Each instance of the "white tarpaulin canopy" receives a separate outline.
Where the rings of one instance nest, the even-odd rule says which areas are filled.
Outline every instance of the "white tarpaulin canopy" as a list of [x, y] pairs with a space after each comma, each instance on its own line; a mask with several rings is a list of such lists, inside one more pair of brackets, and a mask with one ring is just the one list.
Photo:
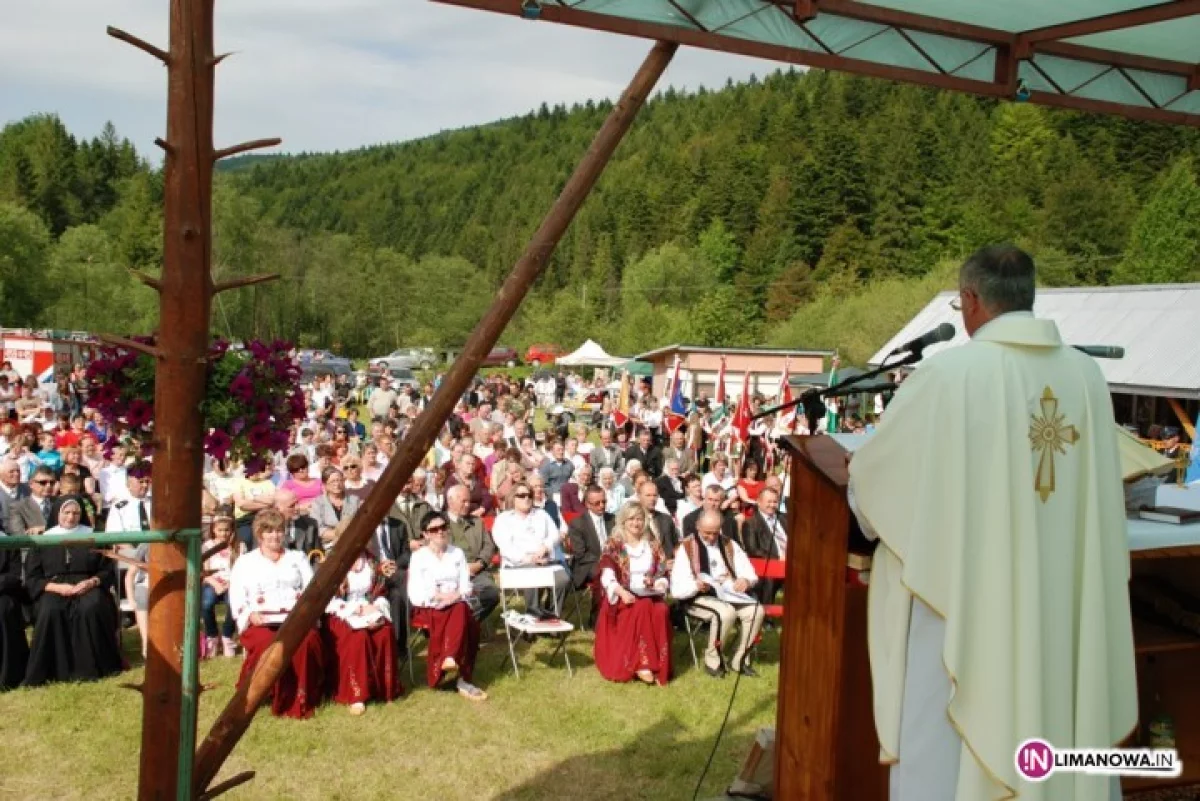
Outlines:
[[611, 356], [597, 343], [590, 339], [572, 353], [554, 360], [557, 365], [572, 366], [618, 367], [627, 363], [629, 359]]

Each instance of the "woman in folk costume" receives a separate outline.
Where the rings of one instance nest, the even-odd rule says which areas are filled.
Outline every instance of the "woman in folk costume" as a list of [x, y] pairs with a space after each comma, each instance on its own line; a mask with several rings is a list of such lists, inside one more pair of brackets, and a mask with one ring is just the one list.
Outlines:
[[[229, 594], [230, 607], [237, 622], [245, 658], [239, 678], [239, 684], [247, 683], [257, 663], [273, 640], [278, 629], [312, 579], [312, 568], [303, 552], [285, 549], [284, 540], [285, 521], [279, 511], [268, 509], [259, 512], [253, 520], [253, 535], [258, 547], [237, 559], [231, 572]], [[296, 718], [309, 718], [322, 699], [324, 687], [324, 655], [320, 637], [314, 627], [302, 640], [288, 667], [280, 676], [272, 689], [271, 707], [273, 715]]]
[[[125, 668], [118, 641], [119, 619], [115, 603], [104, 585], [113, 575], [112, 561], [88, 545], [63, 545], [54, 547], [30, 549], [26, 565], [26, 583], [36, 609], [33, 640], [24, 681], [26, 686], [38, 686], [49, 682], [94, 680], [121, 672]], [[50, 519], [57, 522], [42, 536], [89, 534], [93, 529], [81, 524], [82, 503], [74, 497], [56, 499]]]
[[408, 589], [413, 625], [427, 628], [429, 635], [427, 662], [427, 683], [432, 688], [453, 681], [458, 692], [470, 700], [481, 701], [488, 697], [481, 689], [470, 683], [479, 646], [480, 627], [472, 612], [469, 600], [474, 591], [465, 555], [461, 549], [449, 543], [449, 522], [444, 513], [432, 511], [425, 514], [420, 524], [426, 545], [412, 554], [408, 572]]
[[625, 682], [637, 678], [646, 683], [664, 685], [670, 680], [672, 672], [671, 655], [672, 630], [669, 609], [664, 599], [669, 583], [666, 573], [667, 556], [649, 530], [646, 513], [640, 504], [632, 503], [624, 506], [617, 515], [613, 533], [598, 564], [599, 582], [603, 590], [596, 627], [595, 661], [600, 674], [610, 681]]
[[381, 577], [377, 580], [377, 564], [365, 548], [346, 576], [337, 595], [333, 597], [327, 607], [327, 625], [326, 629], [329, 687], [333, 702], [349, 705], [350, 714], [359, 715], [365, 713], [367, 701], [390, 702], [404, 693], [396, 668], [395, 640], [392, 629], [390, 604], [383, 590]]

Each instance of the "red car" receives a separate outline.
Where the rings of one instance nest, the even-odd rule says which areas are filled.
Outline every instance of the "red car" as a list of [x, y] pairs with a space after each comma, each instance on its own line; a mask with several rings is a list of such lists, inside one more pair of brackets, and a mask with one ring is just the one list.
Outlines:
[[481, 364], [483, 366], [501, 366], [514, 367], [520, 363], [520, 355], [515, 349], [501, 346], [497, 346], [484, 358]]
[[530, 346], [524, 358], [525, 362], [535, 367], [546, 365], [553, 364], [557, 358], [563, 354], [563, 350], [556, 345], [550, 344], [536, 344]]

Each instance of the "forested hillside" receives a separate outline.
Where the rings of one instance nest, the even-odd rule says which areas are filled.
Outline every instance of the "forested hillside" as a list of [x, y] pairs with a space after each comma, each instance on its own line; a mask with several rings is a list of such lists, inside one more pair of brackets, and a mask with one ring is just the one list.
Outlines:
[[[506, 335], [506, 345], [549, 340], [571, 348], [590, 335], [614, 352], [631, 353], [679, 339], [704, 344], [840, 345], [852, 360], [862, 360], [939, 287], [954, 286], [951, 264], [980, 244], [1014, 240], [1035, 252], [1046, 285], [1200, 280], [1199, 132], [1047, 110], [810, 70], [776, 73], [762, 80], [688, 95], [669, 90], [651, 100], [555, 255], [551, 268]], [[224, 296], [214, 310], [214, 328], [237, 336], [281, 334], [355, 355], [372, 355], [402, 344], [455, 345], [465, 338], [609, 110], [607, 102], [571, 108], [543, 108], [524, 117], [411, 142], [343, 153], [236, 162], [219, 175], [215, 203], [215, 269], [218, 276], [280, 271], [285, 281]], [[110, 129], [93, 142], [75, 142], [52, 117], [12, 124], [0, 134], [0, 306], [5, 325], [32, 323], [114, 330], [147, 330], [155, 317], [150, 293], [132, 282], [122, 268], [159, 269], [159, 180]]]

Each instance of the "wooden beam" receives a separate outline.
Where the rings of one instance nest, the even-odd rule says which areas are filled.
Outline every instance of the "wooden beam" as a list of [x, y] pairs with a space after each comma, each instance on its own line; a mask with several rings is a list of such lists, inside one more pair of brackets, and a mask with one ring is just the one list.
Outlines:
[[165, 65], [170, 66], [170, 57], [168, 53], [138, 37], [112, 26], [108, 26], [106, 29], [107, 34], [114, 38], [127, 43], [153, 56], [159, 60]]
[[141, 342], [120, 336], [109, 334], [98, 334], [97, 339], [112, 346], [136, 351], [152, 357], [156, 359], [161, 359], [164, 353], [157, 347]]
[[247, 276], [232, 279], [214, 284], [213, 291], [214, 294], [242, 287], [278, 280], [281, 278], [281, 274], [261, 274], [263, 275]]
[[[1004, 97], [1004, 88], [988, 81], [978, 81], [934, 72], [893, 66], [819, 52], [762, 43], [719, 34], [694, 31], [677, 26], [643, 22], [561, 6], [544, 5], [540, 19], [557, 23], [691, 46], [788, 63], [851, 73], [888, 80], [920, 84], [989, 97]], [[433, 0], [444, 4], [511, 14], [519, 14], [520, 0]]]
[[234, 155], [252, 150], [279, 146], [282, 142], [282, 138], [267, 138], [249, 141], [218, 150], [214, 151], [213, 156], [214, 162]]
[[126, 268], [130, 275], [146, 286], [161, 292], [161, 282], [157, 279], [141, 271], [134, 268]]
[[816, 17], [818, 13], [818, 7], [817, 0], [794, 0], [793, 16], [796, 21], [801, 23], [810, 21]]
[[[962, 78], [930, 71], [896, 67], [832, 54], [766, 44], [715, 33], [706, 33], [675, 26], [644, 22], [562, 6], [545, 5], [539, 19], [594, 30], [665, 41], [712, 50], [967, 93], [985, 97], [1011, 98], [1015, 92], [1006, 84]], [[984, 44], [1009, 45], [1020, 51], [1015, 36], [1006, 32], [900, 12], [850, 0], [818, 0], [821, 13], [835, 14], [887, 25], [901, 25], [909, 30], [921, 30]], [[1200, 115], [1035, 92], [1027, 100], [1036, 104], [1121, 116], [1131, 119], [1200, 127]], [[1061, 42], [1047, 42], [1037, 45], [1038, 52], [1114, 65], [1189, 76], [1195, 65], [1083, 47]], [[443, 4], [520, 16], [520, 0], [433, 0]], [[770, 0], [792, 12], [794, 0]]]
[[1200, 0], [1172, 0], [1167, 2], [1066, 23], [1029, 30], [1018, 34], [1018, 39], [1035, 45], [1040, 42], [1061, 40], [1136, 27], [1166, 21], [1184, 18], [1200, 14]]
[[354, 515], [262, 657], [248, 681], [240, 686], [213, 726], [197, 753], [194, 788], [198, 792], [208, 787], [302, 641], [323, 614], [327, 604], [389, 510], [394, 499], [428, 451], [481, 364], [519, 308], [521, 302], [544, 270], [552, 253], [679, 47], [676, 43], [656, 42], [607, 118], [486, 313], [428, 405], [414, 423], [372, 491]]
[[1200, 65], [1196, 65], [1193, 69], [1191, 73], [1188, 77], [1187, 87], [1188, 91], [1200, 91]]
[[1184, 409], [1177, 399], [1169, 396], [1166, 400], [1193, 444], [1196, 442], [1196, 431], [1193, 421], [1189, 419]]
[[[156, 369], [154, 414], [155, 446], [152, 467], [154, 528], [168, 531], [201, 527], [200, 495], [195, 492], [203, 477], [203, 417], [200, 404], [206, 394], [211, 308], [212, 177], [214, 84], [214, 0], [171, 0], [169, 4], [169, 54], [165, 140], [176, 149], [165, 161], [163, 175], [163, 266], [160, 278], [159, 332], [156, 344], [163, 352]], [[153, 544], [149, 550], [149, 595], [148, 646], [145, 666], [138, 798], [142, 801], [162, 801], [178, 797], [182, 754], [194, 754], [195, 716], [183, 729], [183, 671], [187, 552], [184, 542]]]

